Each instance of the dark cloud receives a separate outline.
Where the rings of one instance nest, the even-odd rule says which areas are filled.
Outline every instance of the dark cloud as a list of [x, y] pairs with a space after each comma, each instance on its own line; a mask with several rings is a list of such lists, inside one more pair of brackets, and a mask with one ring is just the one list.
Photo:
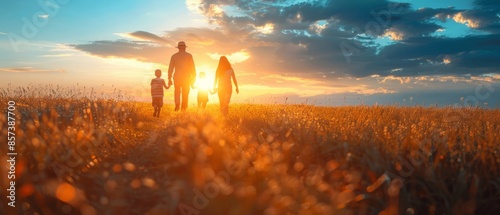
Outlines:
[[148, 43], [143, 43], [131, 41], [123, 40], [119, 40], [117, 41], [95, 41], [88, 44], [83, 44], [71, 45], [76, 49], [89, 53], [93, 55], [102, 57], [107, 58], [118, 57], [123, 58], [134, 59], [146, 62], [163, 63], [167, 62], [168, 58], [165, 53], [169, 49], [166, 47], [153, 45]]
[[481, 29], [495, 34], [500, 34], [500, 23], [495, 23], [497, 24], [492, 24], [484, 27]]
[[[206, 16], [210, 18], [224, 29], [229, 31], [240, 30], [254, 30], [247, 25], [261, 26], [267, 23], [274, 23], [277, 30], [307, 30], [311, 24], [317, 21], [339, 21], [337, 28], [342, 26], [357, 29], [357, 31], [366, 31], [370, 26], [371, 22], [376, 22], [380, 21], [384, 22], [382, 27], [387, 27], [388, 22], [392, 19], [398, 19], [398, 16], [387, 17], [387, 15], [404, 13], [410, 9], [410, 5], [406, 3], [397, 3], [384, 0], [375, 0], [369, 1], [363, 0], [317, 1], [303, 2], [295, 4], [284, 1], [250, 1], [246, 0], [226, 1], [203, 0], [200, 7]], [[217, 14], [212, 11], [215, 5], [229, 6], [236, 7], [239, 12], [244, 15], [235, 16], [230, 13]], [[379, 34], [384, 32], [378, 32]]]
[[398, 22], [391, 25], [391, 30], [401, 34], [402, 39], [413, 37], [427, 36], [439, 29], [441, 28], [441, 26], [434, 23], [426, 23], [418, 21], [407, 21], [403, 22]]
[[[478, 75], [499, 69], [496, 63], [489, 60], [497, 56], [500, 49], [497, 45], [492, 45], [490, 40], [498, 40], [498, 35], [482, 36], [471, 36], [464, 38], [437, 38], [429, 36], [442, 27], [438, 23], [458, 14], [473, 14], [488, 11], [482, 16], [496, 19], [496, 10], [484, 9], [496, 5], [488, 1], [477, 1], [476, 5], [482, 5], [473, 11], [458, 10], [452, 7], [434, 9], [430, 8], [412, 9], [410, 4], [380, 0], [368, 1], [360, 0], [338, 1], [311, 1], [288, 5], [286, 1], [246, 1], [203, 1], [203, 7], [206, 14], [228, 32], [236, 29], [255, 36], [248, 38], [272, 42], [277, 45], [259, 48], [255, 47], [251, 49], [254, 55], [268, 57], [258, 58], [260, 62], [247, 62], [253, 65], [260, 65], [278, 70], [282, 69], [284, 73], [302, 74], [308, 71], [315, 71], [319, 77], [335, 71], [335, 75], [347, 75], [361, 77], [376, 74], [380, 75], [413, 76], [424, 74], [473, 74]], [[236, 7], [244, 16], [233, 16], [228, 12], [218, 16], [212, 16], [212, 9], [215, 4]], [[372, 39], [386, 34], [398, 40], [396, 44], [384, 47], [377, 55], [377, 45]], [[274, 31], [272, 35], [256, 35], [253, 26], [262, 26], [268, 23], [274, 23]], [[323, 22], [324, 28], [318, 35], [310, 28], [319, 22]], [[486, 24], [491, 30], [498, 26]], [[400, 72], [394, 73], [394, 69], [402, 68]], [[445, 56], [450, 62], [444, 63]]]
[[[461, 38], [439, 38], [429, 37], [413, 38], [401, 43], [389, 46], [382, 50], [379, 56], [383, 59], [392, 64], [404, 68], [408, 68], [402, 65], [396, 63], [410, 59], [414, 62], [419, 62], [419, 65], [414, 65], [413, 70], [405, 70], [399, 75], [408, 76], [415, 76], [434, 69], [436, 74], [468, 74], [479, 75], [487, 73], [497, 72], [500, 67], [500, 62], [497, 60], [500, 55], [500, 35], [488, 35], [484, 36], [472, 36]], [[450, 61], [444, 63], [445, 59]]]
[[226, 35], [214, 30], [203, 28], [180, 28], [173, 31], [165, 32], [165, 35], [159, 36], [148, 32], [140, 31], [136, 31], [128, 35], [141, 40], [133, 41], [123, 39], [112, 41], [96, 41], [86, 44], [76, 44], [70, 45], [75, 49], [83, 51], [96, 56], [107, 58], [120, 58], [133, 59], [145, 62], [159, 63], [167, 66], [171, 55], [177, 52], [176, 46], [178, 41], [185, 41], [191, 53], [200, 53], [195, 56], [197, 60], [206, 60], [210, 57], [205, 53], [214, 52], [218, 52], [222, 54], [229, 54], [239, 51], [244, 48], [238, 41], [229, 39]]
[[464, 52], [454, 55], [450, 57], [451, 62], [454, 62], [454, 65], [458, 67], [462, 67], [476, 69], [496, 67], [496, 68], [500, 67], [500, 61], [499, 63], [500, 56], [500, 52], [491, 50], [473, 50], [475, 51]]
[[414, 37], [428, 36], [433, 33], [442, 28], [442, 26], [438, 25], [434, 20], [443, 22], [447, 21], [447, 18], [452, 16], [463, 11], [452, 8], [443, 8], [439, 9], [427, 8], [422, 8], [417, 10], [406, 10], [398, 14], [393, 14], [389, 23], [388, 26], [389, 31], [394, 31], [402, 34], [403, 39]]
[[[172, 48], [177, 41], [185, 40], [193, 53], [199, 53], [198, 59], [208, 59], [207, 53], [229, 54], [245, 49], [252, 57], [238, 66], [242, 68], [257, 70], [261, 73], [275, 73], [320, 79], [343, 76], [365, 77], [373, 75], [388, 76], [416, 76], [424, 74], [480, 75], [499, 71], [500, 66], [497, 60], [500, 55], [500, 27], [498, 15], [500, 11], [500, 5], [497, 1], [475, 0], [475, 7], [468, 10], [458, 10], [452, 7], [435, 9], [425, 8], [414, 10], [409, 3], [401, 3], [385, 0], [343, 0], [309, 1], [298, 3], [289, 3], [294, 1], [283, 1], [231, 0], [220, 1], [212, 0], [202, 0], [199, 8], [206, 17], [218, 27], [214, 29], [198, 28], [181, 28], [167, 32], [160, 36], [141, 31], [130, 33], [131, 36], [147, 41], [97, 41], [86, 44], [73, 45], [75, 48], [102, 57], [116, 56], [160, 63], [165, 63], [170, 55], [177, 50]], [[443, 27], [439, 25], [450, 17], [476, 29], [489, 32], [489, 35], [471, 35], [460, 38], [436, 37], [430, 35]], [[393, 44], [383, 46], [375, 40], [385, 35], [394, 39]]]
[[137, 38], [154, 42], [158, 44], [165, 45], [172, 45], [173, 43], [173, 41], [167, 39], [156, 35], [148, 32], [142, 31], [137, 31], [129, 34], [129, 35]]
[[404, 43], [400, 43], [393, 45], [387, 47], [381, 51], [380, 56], [387, 59], [402, 59], [425, 58], [433, 59], [435, 57], [441, 55], [447, 55], [458, 54], [458, 53], [476, 50], [488, 50], [500, 52], [500, 35], [486, 35], [484, 36], [472, 36], [460, 38], [455, 38], [417, 37], [406, 40]]
[[460, 14], [462, 17], [456, 17], [464, 21], [468, 21], [470, 26], [477, 29], [486, 31], [497, 34], [500, 32], [500, 1], [488, 0], [474, 0], [475, 8], [471, 10], [466, 11]]

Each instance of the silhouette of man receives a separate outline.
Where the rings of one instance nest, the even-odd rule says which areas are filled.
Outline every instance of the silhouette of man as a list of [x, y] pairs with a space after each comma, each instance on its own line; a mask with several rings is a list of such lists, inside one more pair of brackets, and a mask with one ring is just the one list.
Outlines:
[[[177, 47], [179, 51], [172, 55], [169, 65], [168, 74], [168, 86], [172, 85], [172, 75], [174, 82], [174, 89], [175, 111], [179, 111], [179, 105], [182, 111], [186, 110], [188, 106], [188, 98], [190, 90], [190, 86], [194, 84], [196, 78], [196, 74], [195, 67], [192, 55], [186, 51], [186, 45], [184, 41], [179, 42]], [[182, 95], [182, 101], [181, 98], [181, 93]]]

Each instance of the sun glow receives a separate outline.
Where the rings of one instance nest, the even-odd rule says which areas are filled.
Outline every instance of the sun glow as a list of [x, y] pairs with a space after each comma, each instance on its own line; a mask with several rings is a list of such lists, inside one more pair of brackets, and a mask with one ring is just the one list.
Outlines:
[[198, 90], [205, 91], [209, 91], [213, 85], [212, 84], [208, 77], [203, 77], [205, 78], [198, 77], [197, 81], [196, 82], [196, 86]]
[[[214, 71], [217, 68], [206, 65], [202, 65], [197, 68], [197, 74], [195, 83], [195, 87], [199, 90], [205, 90], [203, 91], [211, 90], [213, 86], [213, 82], [215, 73]], [[204, 73], [204, 77], [202, 77], [201, 73]]]
[[273, 33], [274, 29], [274, 24], [272, 23], [268, 23], [262, 26], [257, 26], [256, 25], [255, 30], [258, 32], [262, 34], [266, 34], [265, 35]]
[[[249, 59], [250, 58], [250, 54], [245, 50], [244, 49], [227, 55], [225, 55], [232, 64], [240, 63]], [[225, 56], [223, 54], [215, 53], [207, 53], [207, 54], [211, 59], [218, 60], [221, 56]]]

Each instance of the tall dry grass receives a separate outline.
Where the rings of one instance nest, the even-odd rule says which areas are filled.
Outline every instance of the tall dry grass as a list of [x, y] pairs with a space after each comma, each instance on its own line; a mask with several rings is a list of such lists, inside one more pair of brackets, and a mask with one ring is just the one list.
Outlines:
[[[70, 96], [33, 96], [29, 89], [19, 95], [4, 90], [0, 97], [0, 102], [4, 104], [11, 99], [16, 100], [18, 119], [18, 206], [14, 212], [21, 214], [285, 214], [491, 214], [499, 210], [500, 192], [500, 111], [474, 108], [435, 108], [386, 106], [324, 107], [285, 105], [231, 105], [228, 118], [221, 117], [215, 105], [208, 106], [206, 112], [173, 113], [171, 106], [166, 105], [160, 119], [151, 117], [151, 104], [123, 101], [119, 99], [91, 97], [84, 93], [77, 98]], [[5, 117], [0, 116], [1, 138], [5, 137]], [[0, 210], [10, 212], [3, 203]], [[1, 178], [2, 185], [7, 181]]]

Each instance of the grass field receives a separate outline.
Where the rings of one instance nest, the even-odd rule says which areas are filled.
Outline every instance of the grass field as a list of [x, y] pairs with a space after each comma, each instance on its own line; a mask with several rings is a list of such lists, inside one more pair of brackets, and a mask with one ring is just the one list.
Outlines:
[[[500, 209], [500, 111], [475, 108], [435, 108], [386, 106], [318, 107], [303, 105], [259, 105], [239, 104], [231, 105], [229, 114], [226, 118], [219, 116], [217, 105], [209, 105], [205, 113], [198, 113], [194, 109], [183, 113], [172, 112], [173, 107], [167, 105], [162, 111], [161, 118], [153, 118], [150, 104], [111, 99], [77, 98], [48, 91], [42, 96], [20, 90], [13, 92], [3, 91], [0, 95], [0, 105], [6, 108], [9, 100], [15, 101], [16, 136], [16, 208], [7, 206], [8, 199], [2, 197], [1, 214], [281, 214], [496, 214]], [[8, 165], [1, 165], [2, 196], [9, 196], [6, 191], [9, 186]], [[0, 121], [2, 143], [7, 139], [8, 117], [2, 113]], [[2, 164], [7, 160], [7, 144], [2, 144], [0, 153]]]

